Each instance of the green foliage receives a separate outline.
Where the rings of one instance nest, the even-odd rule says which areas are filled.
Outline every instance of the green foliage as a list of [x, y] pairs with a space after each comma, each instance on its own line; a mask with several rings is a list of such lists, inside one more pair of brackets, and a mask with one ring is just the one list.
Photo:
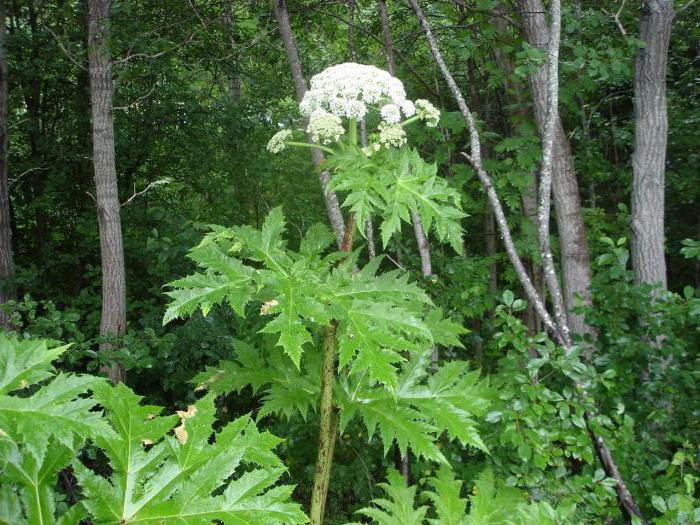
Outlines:
[[372, 522], [381, 525], [529, 525], [534, 523], [548, 525], [569, 523], [574, 509], [556, 510], [546, 503], [529, 502], [524, 492], [504, 486], [495, 480], [493, 472], [487, 469], [481, 473], [474, 485], [473, 492], [468, 500], [461, 497], [463, 483], [455, 478], [454, 474], [447, 467], [443, 467], [435, 477], [427, 479], [426, 484], [431, 487], [422, 494], [427, 505], [415, 507], [416, 486], [407, 487], [401, 475], [395, 471], [390, 471], [387, 476], [389, 482], [378, 485], [386, 492], [386, 498], [373, 499], [374, 506], [361, 509], [357, 512], [370, 518]]
[[[275, 484], [286, 470], [273, 451], [282, 440], [266, 432], [259, 432], [251, 419], [244, 415], [215, 432], [215, 405], [210, 395], [172, 416], [158, 416], [161, 407], [140, 404], [142, 399], [124, 385], [113, 387], [96, 377], [52, 373], [52, 364], [68, 347], [48, 348], [44, 341], [20, 341], [0, 334], [0, 522], [14, 525], [43, 523], [73, 524], [88, 516], [94, 524], [142, 523], [205, 524], [215, 522], [284, 524], [305, 523], [306, 517], [298, 504], [290, 502], [292, 486]], [[67, 509], [56, 489], [58, 472], [70, 465], [79, 482], [81, 499]], [[103, 453], [109, 463], [88, 465], [78, 460], [78, 454], [88, 438]], [[107, 414], [94, 409], [99, 405]]]
[[[354, 272], [355, 256], [337, 265], [338, 254], [323, 255], [323, 251], [332, 243], [332, 235], [322, 226], [312, 228], [302, 240], [299, 251], [286, 250], [281, 235], [284, 228], [284, 218], [280, 209], [270, 212], [260, 231], [247, 226], [228, 229], [218, 228], [193, 249], [190, 255], [205, 271], [169, 284], [175, 289], [167, 293], [173, 300], [163, 321], [190, 314], [199, 307], [206, 316], [213, 304], [227, 302], [240, 315], [249, 302], [258, 303], [261, 315], [273, 317], [262, 329], [263, 333], [278, 334], [277, 343], [299, 368], [304, 349], [313, 347], [312, 329], [324, 326], [333, 318], [338, 319], [339, 367], [354, 375], [368, 374], [370, 379], [379, 381], [391, 390], [396, 387], [396, 365], [406, 360], [401, 352], [429, 348], [434, 342], [434, 335], [422, 316], [423, 309], [432, 302], [421, 289], [397, 271], [376, 275], [381, 258], [376, 259], [359, 272]], [[245, 264], [246, 259], [255, 266]]]
[[686, 239], [682, 241], [683, 248], [680, 250], [684, 257], [688, 259], [700, 259], [700, 241], [690, 239]]
[[466, 362], [455, 361], [441, 365], [433, 375], [429, 373], [430, 364], [425, 354], [412, 359], [402, 370], [396, 390], [392, 393], [372, 387], [370, 382], [362, 381], [355, 384], [340, 380], [341, 394], [338, 401], [341, 411], [340, 425], [341, 429], [356, 415], [361, 416], [368, 430], [370, 437], [377, 431], [383, 442], [385, 454], [395, 439], [400, 451], [405, 454], [409, 446], [418, 455], [430, 460], [445, 461], [444, 457], [437, 446], [437, 437], [444, 431], [449, 439], [487, 451], [487, 447], [479, 435], [474, 417], [482, 418], [487, 412], [493, 393], [484, 383], [478, 381], [478, 371], [469, 372]]
[[426, 233], [434, 231], [441, 242], [449, 243], [457, 253], [462, 253], [462, 228], [460, 221], [465, 215], [461, 210], [459, 192], [449, 186], [445, 180], [437, 175], [437, 164], [425, 162], [415, 148], [383, 149], [368, 158], [358, 147], [346, 146], [328, 158], [326, 164], [335, 172], [330, 184], [333, 189], [348, 194], [343, 204], [354, 214], [359, 231], [363, 232], [368, 219], [376, 215], [381, 216], [381, 236], [385, 249], [393, 236], [400, 232], [402, 222], [412, 223], [411, 212], [417, 212]]
[[[175, 300], [165, 318], [190, 313], [199, 303], [207, 313], [213, 302], [208, 280], [229, 291], [218, 296], [217, 302], [227, 301], [236, 310], [242, 310], [248, 301], [257, 301], [263, 316], [276, 316], [262, 328], [261, 333], [279, 335], [277, 341], [297, 367], [292, 370], [275, 355], [256, 353], [251, 346], [239, 344], [237, 361], [223, 363], [198, 375], [194, 380], [197, 385], [212, 388], [217, 392], [240, 391], [246, 384], [263, 393], [262, 415], [278, 413], [288, 416], [297, 411], [305, 418], [310, 408], [316, 410], [316, 398], [320, 391], [320, 348], [311, 334], [337, 318], [338, 360], [339, 377], [334, 399], [341, 412], [340, 431], [357, 415], [363, 419], [371, 437], [377, 429], [387, 454], [394, 440], [404, 454], [409, 446], [417, 455], [433, 460], [445, 461], [436, 444], [437, 437], [444, 431], [451, 438], [486, 451], [486, 446], [478, 435], [475, 417], [483, 417], [488, 405], [489, 389], [478, 381], [478, 372], [468, 372], [465, 362], [447, 363], [430, 376], [427, 358], [434, 344], [459, 345], [458, 335], [464, 331], [461, 327], [443, 318], [438, 310], [427, 314], [425, 307], [432, 303], [421, 289], [397, 271], [377, 274], [382, 258], [376, 258], [361, 270], [354, 271], [355, 256], [337, 264], [338, 254], [323, 255], [333, 238], [323, 227], [313, 227], [302, 240], [299, 251], [285, 250], [281, 235], [284, 223], [280, 210], [273, 210], [259, 231], [248, 227], [218, 228], [193, 250], [191, 255], [206, 271], [197, 275], [197, 287], [181, 289], [193, 282], [189, 277], [171, 284], [178, 289], [168, 293]], [[241, 259], [259, 263], [261, 267], [245, 266]], [[249, 282], [239, 279], [240, 274], [248, 276]], [[235, 272], [225, 273], [234, 266]]]
[[15, 525], [43, 523], [74, 523], [82, 517], [81, 509], [74, 509], [56, 519], [58, 501], [53, 489], [57, 481], [58, 471], [70, 464], [86, 436], [108, 436], [111, 432], [107, 424], [93, 408], [99, 401], [85, 395], [90, 389], [99, 387], [104, 381], [96, 377], [54, 373], [50, 363], [68, 350], [68, 346], [49, 348], [44, 341], [18, 340], [0, 332], [0, 523]]

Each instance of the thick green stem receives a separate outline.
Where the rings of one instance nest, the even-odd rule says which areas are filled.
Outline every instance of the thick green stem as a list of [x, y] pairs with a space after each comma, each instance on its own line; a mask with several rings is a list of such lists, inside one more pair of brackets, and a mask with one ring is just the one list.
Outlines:
[[333, 405], [332, 393], [335, 376], [336, 338], [337, 323], [334, 319], [325, 329], [323, 349], [323, 364], [321, 381], [320, 426], [319, 441], [310, 512], [310, 525], [322, 525], [332, 463], [332, 459], [336, 438], [338, 417]]
[[[337, 411], [333, 404], [333, 386], [335, 381], [337, 320], [332, 320], [325, 328], [324, 337], [319, 416], [320, 420], [319, 441], [310, 510], [310, 525], [321, 525], [323, 520], [337, 434], [338, 418]], [[351, 252], [355, 228], [355, 215], [351, 213], [348, 218], [345, 228], [345, 233], [341, 247], [342, 251]]]
[[349, 119], [348, 126], [348, 137], [349, 143], [353, 145], [357, 145], [358, 141], [357, 122], [355, 119]]
[[316, 149], [323, 151], [330, 154], [336, 153], [332, 149], [322, 145], [305, 143], [299, 142], [290, 141], [286, 141], [284, 144], [288, 146]]
[[409, 118], [401, 123], [400, 124], [401, 127], [404, 127], [413, 123], [419, 120], [419, 118], [417, 115], [413, 115], [415, 116]]

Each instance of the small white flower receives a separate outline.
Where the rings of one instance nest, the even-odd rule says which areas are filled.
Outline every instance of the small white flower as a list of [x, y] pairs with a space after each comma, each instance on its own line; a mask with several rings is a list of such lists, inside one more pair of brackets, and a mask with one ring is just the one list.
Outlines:
[[380, 110], [381, 116], [383, 120], [390, 124], [398, 124], [401, 120], [401, 116], [399, 107], [395, 104], [385, 104]]
[[412, 116], [415, 114], [416, 110], [415, 106], [413, 102], [407, 99], [401, 103], [401, 110], [403, 113], [407, 118]]
[[345, 133], [345, 129], [343, 128], [341, 118], [322, 109], [317, 109], [310, 116], [307, 130], [313, 142], [325, 144], [330, 144], [338, 141], [341, 136]]
[[269, 141], [267, 145], [267, 150], [274, 154], [278, 153], [284, 150], [286, 146], [285, 141], [291, 136], [293, 132], [285, 129], [277, 132]]
[[415, 100], [415, 107], [417, 116], [426, 123], [426, 126], [431, 127], [436, 127], [438, 124], [440, 116], [440, 111], [432, 105], [429, 101], [421, 99]]
[[407, 142], [406, 134], [404, 130], [401, 126], [394, 124], [388, 124], [383, 122], [379, 124], [378, 132], [379, 130], [379, 142], [386, 147], [393, 146], [399, 148]]

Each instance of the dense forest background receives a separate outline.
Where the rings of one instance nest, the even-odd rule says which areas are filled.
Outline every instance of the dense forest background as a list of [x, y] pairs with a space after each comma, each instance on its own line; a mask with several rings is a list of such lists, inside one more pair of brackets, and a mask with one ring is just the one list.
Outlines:
[[[462, 446], [439, 433], [435, 440], [468, 495], [486, 467], [503, 491], [519, 489], [531, 500], [559, 509], [555, 523], [619, 523], [639, 520], [588, 434], [603, 435], [640, 515], [652, 523], [699, 523], [700, 405], [698, 347], [700, 340], [700, 176], [700, 4], [690, 1], [579, 0], [562, 3], [557, 118], [549, 121], [547, 81], [552, 4], [538, 0], [463, 0], [420, 2], [393, 0], [306, 1], [166, 0], [156, 2], [1, 0], [1, 101], [0, 260], [4, 328], [24, 339], [73, 344], [55, 363], [63, 373], [107, 375], [172, 414], [201, 398], [195, 376], [237, 355], [238, 373], [260, 372], [263, 366], [250, 358], [250, 348], [275, 349], [275, 337], [263, 332], [267, 311], [258, 305], [241, 317], [225, 304], [162, 324], [171, 297], [164, 286], [196, 270], [188, 253], [214, 225], [261, 227], [279, 206], [285, 215], [287, 244], [295, 249], [316, 222], [337, 227], [329, 189], [322, 191], [323, 160], [302, 147], [274, 155], [265, 146], [280, 128], [303, 129], [298, 103], [310, 78], [333, 64], [356, 62], [388, 70], [403, 82], [409, 99], [427, 99], [442, 112], [437, 127], [418, 127], [408, 134], [409, 143], [459, 195], [463, 233], [459, 252], [409, 220], [384, 244], [378, 223], [355, 236], [356, 264], [363, 267], [376, 252], [382, 271], [400, 270], [423, 287], [437, 311], [465, 330], [433, 348], [434, 364], [466, 361], [480, 371], [490, 405], [477, 424], [484, 447]], [[439, 470], [435, 462], [369, 436], [372, 427], [355, 419], [337, 436], [324, 523], [360, 520], [356, 512], [384, 493], [379, 485], [390, 473], [395, 501], [424, 503], [425, 482]], [[276, 400], [262, 375], [215, 399], [220, 423], [253, 412], [260, 426], [285, 439], [276, 450], [288, 471], [281, 476], [296, 487], [290, 497], [308, 510], [316, 466], [320, 411], [299, 383]], [[427, 27], [472, 114], [481, 142], [480, 159], [503, 205], [505, 220], [532, 284], [552, 313], [561, 301], [572, 340], [558, 339], [540, 315], [512, 264], [473, 157], [472, 131], [426, 36]], [[562, 286], [560, 299], [548, 279], [538, 220], [538, 186], [543, 175], [542, 141], [551, 126], [549, 154], [553, 194], [550, 246]], [[592, 428], [576, 393], [584, 382], [602, 417]], [[80, 499], [69, 468], [56, 482], [64, 505]], [[572, 379], [571, 364], [556, 349], [573, 345], [588, 380]], [[422, 523], [420, 517], [382, 521], [378, 523]], [[282, 373], [293, 364], [269, 359]], [[464, 523], [507, 523], [486, 517]]]

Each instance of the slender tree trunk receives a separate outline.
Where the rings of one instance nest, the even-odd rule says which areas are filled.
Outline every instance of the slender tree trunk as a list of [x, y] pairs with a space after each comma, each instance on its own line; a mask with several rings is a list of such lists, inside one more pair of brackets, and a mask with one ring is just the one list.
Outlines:
[[[572, 332], [579, 335], [592, 332], [591, 328], [586, 325], [583, 316], [572, 311], [578, 303], [578, 296], [583, 304], [590, 304], [590, 289], [591, 279], [590, 260], [574, 163], [570, 145], [562, 124], [561, 119], [557, 117], [554, 123], [554, 136], [552, 154], [552, 186], [559, 238], [563, 287], [563, 295], [568, 317], [568, 324]], [[549, 30], [545, 21], [544, 8], [541, 0], [519, 0], [523, 16], [525, 34], [529, 44], [538, 49], [545, 50], [549, 40]], [[540, 134], [544, 138], [546, 122], [548, 94], [547, 85], [547, 67], [544, 63], [529, 77], [535, 115]]]
[[[7, 109], [8, 101], [8, 75], [6, 55], [6, 17], [4, 0], [0, 0], [0, 305], [15, 299], [15, 290], [9, 283], [14, 275], [14, 262], [13, 255], [9, 189], [7, 171], [7, 121], [8, 113]], [[0, 309], [0, 327], [7, 329], [12, 329], [9, 316]]]
[[635, 121], [635, 146], [632, 158], [633, 172], [633, 181], [631, 201], [631, 247], [632, 263], [636, 282], [659, 285], [666, 290], [667, 282], [664, 243], [664, 232], [665, 164], [667, 144], [666, 67], [672, 24], [675, 15], [672, 0], [645, 0], [642, 5], [642, 14], [639, 37], [646, 45], [638, 49], [635, 62], [634, 95]]
[[[358, 63], [358, 56], [356, 44], [355, 17], [355, 13], [357, 5], [356, 0], [347, 0], [348, 12], [348, 42], [350, 61]], [[365, 227], [365, 235], [367, 243], [368, 258], [373, 259], [376, 255], [376, 248], [374, 234], [374, 227], [372, 218], [368, 217]], [[368, 143], [366, 123], [364, 117], [360, 122], [360, 142], [362, 147], [366, 147]]]
[[[30, 176], [34, 213], [34, 243], [32, 251], [35, 258], [40, 259], [44, 248], [48, 241], [48, 219], [46, 208], [40, 201], [44, 193], [45, 181], [42, 152], [43, 148], [41, 113], [41, 102], [42, 82], [39, 71], [34, 68], [26, 85], [24, 96], [29, 120], [29, 133], [31, 166], [35, 169]], [[32, 62], [38, 61], [41, 53], [39, 38], [39, 15], [37, 11], [39, 2], [27, 2], [29, 27], [32, 38], [29, 53], [29, 57]]]
[[[306, 83], [293, 35], [285, 0], [272, 0], [273, 7], [280, 35], [283, 41], [298, 100], [302, 100], [307, 89]], [[328, 186], [330, 176], [329, 172], [320, 168], [325, 156], [322, 152], [314, 148], [312, 152], [313, 163], [319, 170], [319, 178], [325, 201], [328, 217], [335, 233], [338, 245], [341, 246], [344, 235], [344, 226], [342, 213], [335, 192], [331, 191]]]
[[[112, 66], [109, 48], [111, 0], [88, 0], [88, 49], [92, 123], [93, 161], [96, 190], [95, 194], [100, 236], [102, 279], [102, 314], [99, 335], [104, 338], [118, 337], [124, 333], [126, 326], [126, 296], [125, 271], [117, 181], [113, 118], [113, 89]], [[123, 380], [123, 371], [118, 367], [112, 367], [106, 370], [110, 378], [115, 382]], [[107, 342], [100, 344], [100, 349], [109, 349], [113, 346]]]
[[[239, 104], [241, 99], [241, 76], [238, 70], [238, 64], [241, 58], [239, 53], [234, 60], [234, 64], [228, 66], [227, 77], [227, 88], [229, 100], [235, 104]], [[229, 33], [229, 42], [233, 51], [236, 44], [233, 36], [235, 31], [234, 0], [224, 0], [222, 20]]]
[[378, 0], [380, 15], [385, 54], [387, 62], [387, 67], [390, 73], [394, 74], [395, 70], [395, 64], [393, 50], [393, 41], [390, 29], [390, 24], [386, 1], [384, 0]]
[[[505, 72], [504, 86], [505, 90], [505, 98], [509, 106], [516, 108], [515, 113], [525, 122], [531, 118], [524, 102], [522, 85], [515, 74], [513, 64], [507, 54], [503, 52], [500, 46], [495, 46], [494, 53], [497, 61]], [[521, 191], [521, 199], [522, 213], [526, 221], [535, 224], [537, 219], [537, 176], [534, 170], [530, 175], [528, 185]], [[508, 41], [512, 38], [505, 16], [507, 7], [501, 2], [494, 9], [494, 17], [493, 22], [497, 32], [502, 39]], [[541, 329], [541, 324], [532, 305], [529, 301], [525, 315], [526, 323], [532, 336]], [[534, 261], [526, 260], [525, 263], [531, 278], [537, 289], [538, 273], [541, 273], [541, 269]], [[512, 132], [510, 125], [506, 125], [507, 131]]]

